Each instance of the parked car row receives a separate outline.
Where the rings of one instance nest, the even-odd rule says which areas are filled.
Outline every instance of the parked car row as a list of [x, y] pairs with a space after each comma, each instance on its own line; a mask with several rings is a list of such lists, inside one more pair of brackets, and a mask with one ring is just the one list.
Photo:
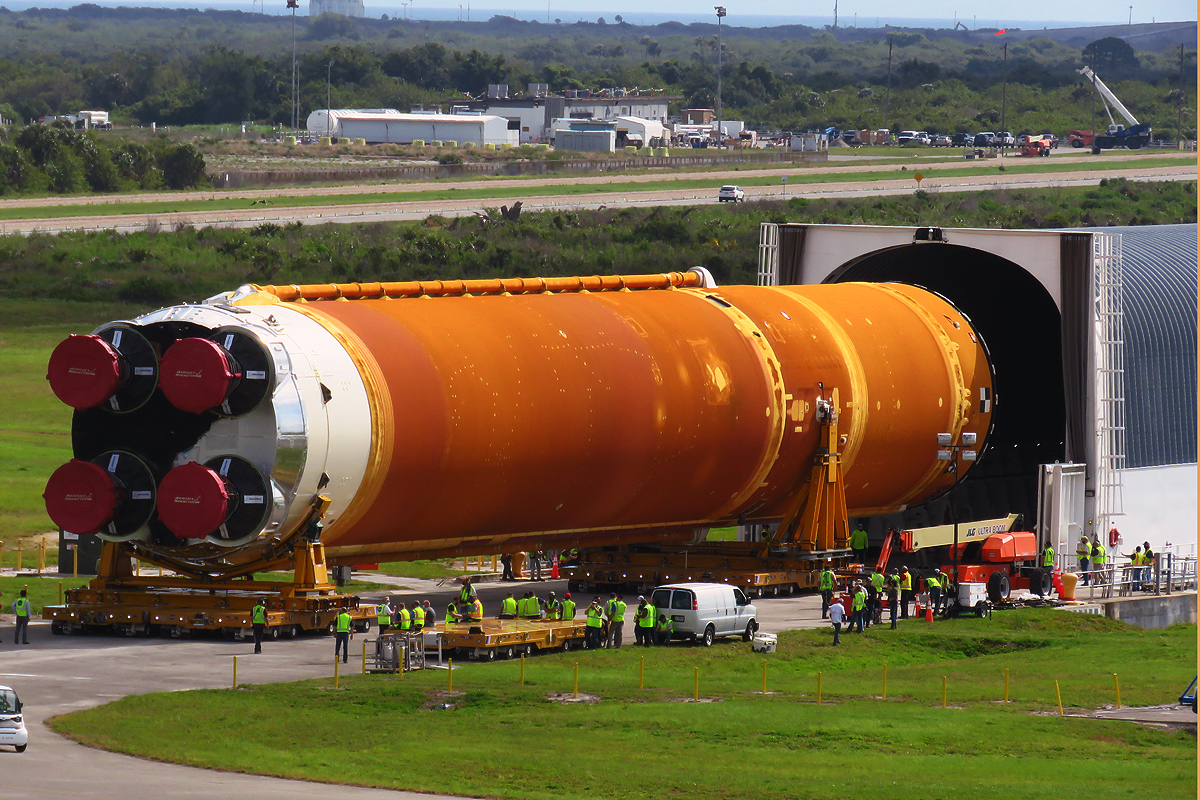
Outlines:
[[903, 130], [892, 139], [886, 131], [872, 132], [883, 136], [875, 135], [871, 141], [864, 141], [860, 131], [845, 131], [840, 136], [847, 144], [881, 144], [918, 145], [936, 147], [1022, 147], [1032, 141], [1049, 141], [1052, 148], [1058, 147], [1058, 138], [1052, 134], [1046, 133], [1016, 137], [1010, 131], [970, 133], [936, 134], [925, 131]]

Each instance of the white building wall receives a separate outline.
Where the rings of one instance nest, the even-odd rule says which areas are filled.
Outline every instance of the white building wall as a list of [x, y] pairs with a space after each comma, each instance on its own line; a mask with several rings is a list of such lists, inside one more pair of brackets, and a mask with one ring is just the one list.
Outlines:
[[310, 0], [309, 13], [310, 17], [318, 16], [323, 13], [330, 13], [339, 14], [344, 16], [361, 18], [365, 17], [365, 10], [363, 0]]

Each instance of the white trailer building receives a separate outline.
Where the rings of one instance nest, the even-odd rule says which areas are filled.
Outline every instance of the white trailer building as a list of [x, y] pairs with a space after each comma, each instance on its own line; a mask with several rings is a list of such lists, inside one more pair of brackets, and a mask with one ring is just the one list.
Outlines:
[[363, 138], [369, 143], [411, 143], [415, 141], [453, 141], [459, 144], [491, 145], [518, 144], [518, 131], [509, 130], [508, 120], [497, 116], [469, 114], [403, 113], [393, 109], [318, 109], [309, 115], [306, 125], [308, 131], [314, 135], [344, 138]]

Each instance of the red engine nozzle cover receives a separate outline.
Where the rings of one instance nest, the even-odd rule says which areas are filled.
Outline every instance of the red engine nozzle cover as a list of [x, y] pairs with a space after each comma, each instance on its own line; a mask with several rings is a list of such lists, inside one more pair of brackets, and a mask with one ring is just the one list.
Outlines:
[[93, 534], [99, 531], [112, 520], [118, 504], [118, 488], [111, 475], [98, 465], [77, 459], [73, 459], [57, 469], [50, 478], [43, 495], [48, 514], [53, 522], [65, 531], [80, 534]]
[[121, 356], [109, 343], [94, 335], [71, 335], [56, 347], [49, 360], [47, 378], [54, 393], [61, 401], [74, 408], [82, 410], [97, 406], [105, 402], [120, 388], [121, 380], [120, 370]]
[[227, 398], [233, 386], [234, 379], [241, 376], [233, 370], [228, 354], [219, 344], [207, 339], [193, 337], [179, 340], [168, 348], [161, 362], [159, 385], [170, 403], [181, 410], [198, 414], [221, 405]]
[[198, 539], [206, 537], [221, 526], [225, 521], [228, 512], [230, 492], [221, 476], [212, 470], [194, 461], [172, 469], [163, 479], [157, 492], [157, 512], [162, 523], [179, 538]]

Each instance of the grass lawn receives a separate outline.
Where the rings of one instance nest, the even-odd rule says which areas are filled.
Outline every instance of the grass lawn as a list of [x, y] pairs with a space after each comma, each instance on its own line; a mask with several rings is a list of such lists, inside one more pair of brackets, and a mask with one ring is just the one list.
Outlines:
[[[391, 576], [426, 580], [453, 577], [472, 573], [450, 567], [452, 560], [425, 560], [385, 562], [379, 564], [378, 573]], [[374, 571], [360, 571], [360, 575], [368, 576]]]
[[[472, 189], [459, 189], [452, 186], [381, 193], [272, 197], [269, 202], [273, 207], [302, 207], [461, 200], [562, 196], [614, 193], [637, 193], [691, 189], [715, 191], [717, 184], [711, 177], [643, 182], [617, 182], [602, 184], [561, 184], [550, 186], [505, 187]], [[234, 197], [206, 200], [172, 200], [169, 194], [160, 199], [152, 202], [110, 203], [84, 206], [54, 205], [0, 209], [0, 219], [39, 219], [136, 214], [162, 214], [247, 209], [251, 200]], [[1045, 163], [1031, 158], [1028, 163], [962, 167], [944, 170], [926, 169], [921, 173], [926, 178], [999, 174], [1002, 166], [1004, 174], [1036, 174], [1078, 171], [1103, 173], [1107, 177], [1119, 176], [1120, 171], [1181, 164], [1180, 158], [1148, 157], [1128, 162]], [[847, 173], [805, 173], [802, 169], [789, 175], [789, 185], [901, 179], [911, 176], [893, 169]], [[742, 186], [779, 186], [778, 175], [748, 177], [739, 180]]]
[[[367, 581], [357, 580], [352, 580], [339, 588], [339, 592], [344, 593], [370, 592], [390, 590], [392, 591], [407, 588]], [[294, 577], [292, 572], [266, 572], [254, 574], [254, 580], [263, 581], [291, 582]]]
[[86, 586], [91, 578], [49, 577], [23, 576], [14, 577], [0, 577], [0, 612], [7, 615], [12, 613], [12, 603], [19, 595], [20, 589], [27, 589], [34, 614], [39, 614], [45, 605], [59, 604], [59, 586], [63, 591]]
[[[455, 694], [447, 694], [446, 671], [344, 678], [338, 692], [329, 678], [295, 683], [138, 696], [53, 719], [50, 727], [81, 742], [129, 754], [201, 766], [316, 780], [472, 796], [536, 798], [776, 798], [1077, 797], [1083, 785], [1089, 798], [1129, 797], [1195, 798], [1195, 735], [1119, 722], [1057, 717], [1053, 682], [1058, 679], [1068, 708], [1093, 708], [1112, 701], [1112, 673], [1121, 673], [1125, 705], [1168, 703], [1194, 676], [1196, 627], [1188, 625], [1147, 632], [1102, 618], [1045, 610], [1027, 610], [933, 624], [911, 621], [896, 632], [873, 629], [835, 649], [826, 630], [785, 633], [777, 653], [763, 658], [741, 643], [548, 655], [526, 660], [524, 686], [518, 685], [518, 663], [470, 664], [453, 672]], [[577, 661], [580, 691], [601, 697], [595, 705], [554, 703], [549, 693], [570, 693]], [[421, 759], [395, 759], [396, 741], [420, 741]], [[1006, 667], [1011, 674], [1010, 704], [1001, 704]], [[689, 702], [698, 667], [702, 703]], [[888, 699], [881, 699], [883, 664], [888, 664]], [[814, 704], [818, 670], [822, 676], [823, 705]], [[942, 677], [947, 676], [949, 708], [941, 709]], [[638, 689], [639, 658], [645, 658], [645, 689]], [[770, 695], [759, 695], [765, 659]], [[254, 721], [254, 736], [243, 736], [248, 719]]]

